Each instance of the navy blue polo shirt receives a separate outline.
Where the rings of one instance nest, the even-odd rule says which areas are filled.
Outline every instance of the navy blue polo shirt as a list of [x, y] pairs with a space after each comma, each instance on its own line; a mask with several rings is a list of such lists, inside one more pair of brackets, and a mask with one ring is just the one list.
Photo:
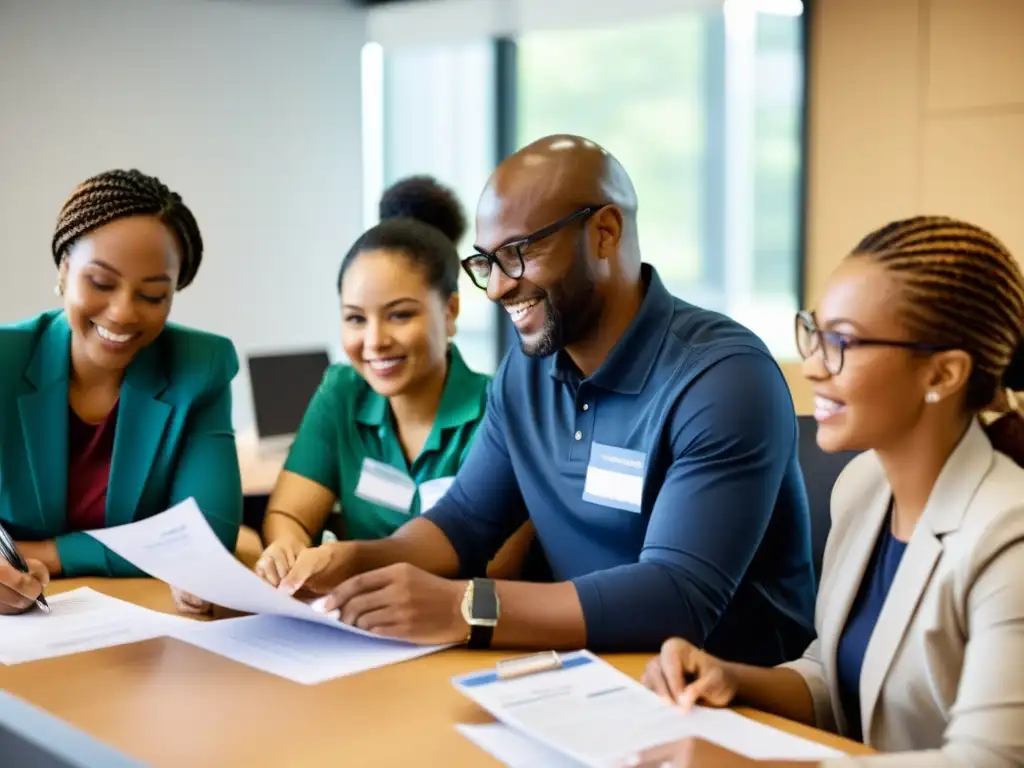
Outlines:
[[670, 295], [651, 266], [642, 266], [646, 294], [637, 316], [602, 366], [588, 378], [582, 378], [564, 351], [548, 358], [529, 358], [516, 347], [507, 355], [492, 384], [487, 410], [470, 451], [447, 495], [426, 514], [450, 539], [465, 572], [479, 573], [511, 532], [529, 517], [556, 581], [573, 581], [583, 608], [589, 648], [602, 651], [650, 651], [670, 636], [680, 636], [727, 659], [770, 666], [799, 656], [813, 637], [814, 582], [807, 498], [797, 458], [797, 422], [787, 383], [765, 346], [752, 332], [727, 317], [688, 304]]

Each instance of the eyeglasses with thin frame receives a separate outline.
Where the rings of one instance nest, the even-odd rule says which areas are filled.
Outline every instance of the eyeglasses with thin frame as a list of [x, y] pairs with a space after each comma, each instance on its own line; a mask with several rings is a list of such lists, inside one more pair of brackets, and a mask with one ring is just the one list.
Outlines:
[[818, 329], [816, 318], [812, 312], [803, 311], [796, 314], [796, 342], [798, 351], [803, 360], [820, 351], [825, 369], [831, 375], [838, 375], [843, 369], [846, 350], [859, 347], [878, 346], [902, 348], [920, 352], [931, 353], [946, 351], [951, 348], [917, 342], [885, 339], [862, 338], [846, 333]]
[[577, 221], [584, 221], [605, 206], [596, 205], [584, 207], [561, 219], [532, 233], [524, 238], [507, 243], [490, 253], [478, 249], [478, 252], [462, 260], [462, 266], [478, 288], [486, 290], [493, 265], [496, 264], [507, 277], [514, 280], [522, 278], [525, 270], [524, 249], [554, 234]]

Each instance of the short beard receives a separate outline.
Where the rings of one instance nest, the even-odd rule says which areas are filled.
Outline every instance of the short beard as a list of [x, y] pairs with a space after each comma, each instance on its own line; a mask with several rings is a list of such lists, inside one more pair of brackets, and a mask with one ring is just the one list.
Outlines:
[[545, 313], [545, 322], [537, 340], [529, 342], [520, 335], [520, 348], [526, 356], [539, 358], [547, 357], [580, 340], [592, 330], [601, 313], [602, 305], [596, 289], [596, 282], [590, 272], [588, 256], [585, 249], [585, 245], [582, 241], [575, 251], [569, 272], [547, 292], [543, 302]]

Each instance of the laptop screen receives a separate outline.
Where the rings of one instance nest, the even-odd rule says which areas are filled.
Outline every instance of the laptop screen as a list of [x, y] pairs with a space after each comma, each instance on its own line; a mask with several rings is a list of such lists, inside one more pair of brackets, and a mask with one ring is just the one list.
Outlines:
[[326, 350], [282, 354], [249, 356], [248, 364], [257, 431], [260, 438], [270, 438], [292, 435], [296, 433], [312, 396], [316, 391], [329, 364], [329, 357]]
[[144, 764], [128, 757], [54, 716], [8, 693], [0, 691], [0, 765], [37, 768], [146, 768]]

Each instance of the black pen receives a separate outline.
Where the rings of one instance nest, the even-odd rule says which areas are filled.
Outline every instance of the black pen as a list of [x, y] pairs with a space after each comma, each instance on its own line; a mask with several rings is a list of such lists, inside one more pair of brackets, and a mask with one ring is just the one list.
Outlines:
[[[23, 573], [30, 574], [30, 570], [26, 562], [18, 550], [15, 543], [1, 524], [0, 526], [0, 554], [14, 567]], [[44, 596], [41, 593], [35, 600], [36, 605], [45, 613], [50, 613], [50, 608]]]

